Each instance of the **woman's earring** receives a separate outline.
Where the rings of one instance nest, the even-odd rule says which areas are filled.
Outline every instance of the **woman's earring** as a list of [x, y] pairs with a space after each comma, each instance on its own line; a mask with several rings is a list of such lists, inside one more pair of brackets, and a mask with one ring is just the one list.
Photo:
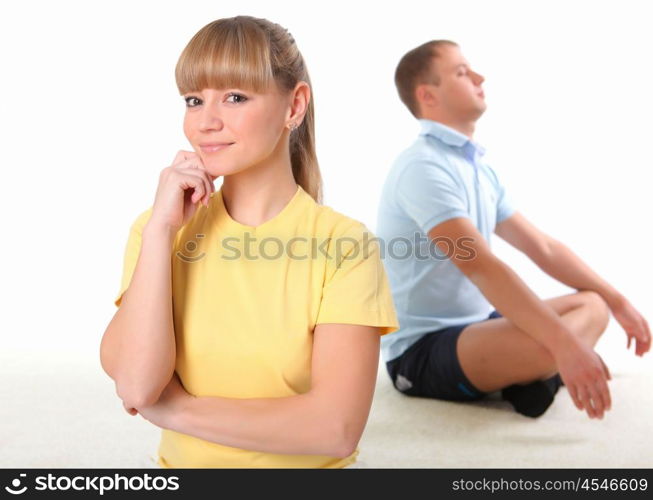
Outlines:
[[292, 122], [288, 124], [288, 128], [289, 128], [291, 132], [297, 128], [297, 124], [294, 122]]

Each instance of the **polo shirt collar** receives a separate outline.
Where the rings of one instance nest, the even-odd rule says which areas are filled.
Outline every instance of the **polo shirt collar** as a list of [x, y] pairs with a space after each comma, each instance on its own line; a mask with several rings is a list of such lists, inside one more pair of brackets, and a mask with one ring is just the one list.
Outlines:
[[427, 119], [419, 119], [421, 130], [420, 135], [427, 135], [435, 138], [449, 145], [461, 148], [466, 151], [470, 149], [481, 156], [485, 153], [485, 148], [478, 143], [469, 139], [467, 136], [456, 130], [439, 122]]

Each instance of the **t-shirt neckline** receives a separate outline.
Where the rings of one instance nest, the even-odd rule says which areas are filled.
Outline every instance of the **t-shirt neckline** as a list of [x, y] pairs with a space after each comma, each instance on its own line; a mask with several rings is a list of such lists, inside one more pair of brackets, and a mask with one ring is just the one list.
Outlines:
[[276, 215], [264, 222], [256, 226], [252, 226], [238, 222], [230, 216], [226, 208], [222, 195], [222, 186], [217, 194], [219, 199], [218, 204], [219, 215], [218, 220], [228, 227], [241, 231], [260, 231], [275, 225], [279, 221], [291, 214], [294, 206], [298, 203], [304, 191], [301, 185], [297, 184], [297, 189], [295, 193], [288, 203]]

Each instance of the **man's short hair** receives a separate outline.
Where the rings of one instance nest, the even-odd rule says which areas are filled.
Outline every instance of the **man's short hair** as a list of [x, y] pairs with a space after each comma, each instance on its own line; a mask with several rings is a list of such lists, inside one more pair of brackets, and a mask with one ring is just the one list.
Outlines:
[[415, 94], [415, 90], [418, 85], [424, 83], [440, 84], [440, 77], [437, 71], [433, 69], [434, 60], [440, 56], [438, 48], [446, 45], [453, 46], [458, 46], [458, 44], [449, 40], [432, 40], [421, 45], [407, 52], [401, 59], [395, 71], [395, 83], [401, 100], [415, 117], [419, 119], [419, 106]]

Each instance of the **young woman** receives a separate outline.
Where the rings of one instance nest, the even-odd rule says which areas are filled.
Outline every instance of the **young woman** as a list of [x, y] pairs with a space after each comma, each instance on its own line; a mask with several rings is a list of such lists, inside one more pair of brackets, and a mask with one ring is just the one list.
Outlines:
[[[101, 359], [104, 370], [115, 380], [118, 394], [130, 415], [138, 414], [163, 429], [156, 462], [162, 467], [275, 467], [340, 468], [356, 462], [357, 446], [368, 416], [378, 367], [379, 336], [399, 329], [386, 275], [373, 236], [362, 223], [321, 204], [321, 178], [314, 148], [314, 117], [310, 80], [302, 57], [291, 35], [283, 28], [264, 19], [240, 16], [214, 21], [198, 31], [183, 52], [176, 67], [176, 83], [187, 105], [183, 129], [194, 151], [180, 151], [171, 165], [161, 171], [154, 204], [138, 216], [131, 227], [125, 253], [122, 285], [115, 303], [119, 308], [102, 338]], [[213, 180], [222, 175], [222, 189], [215, 191]]]

